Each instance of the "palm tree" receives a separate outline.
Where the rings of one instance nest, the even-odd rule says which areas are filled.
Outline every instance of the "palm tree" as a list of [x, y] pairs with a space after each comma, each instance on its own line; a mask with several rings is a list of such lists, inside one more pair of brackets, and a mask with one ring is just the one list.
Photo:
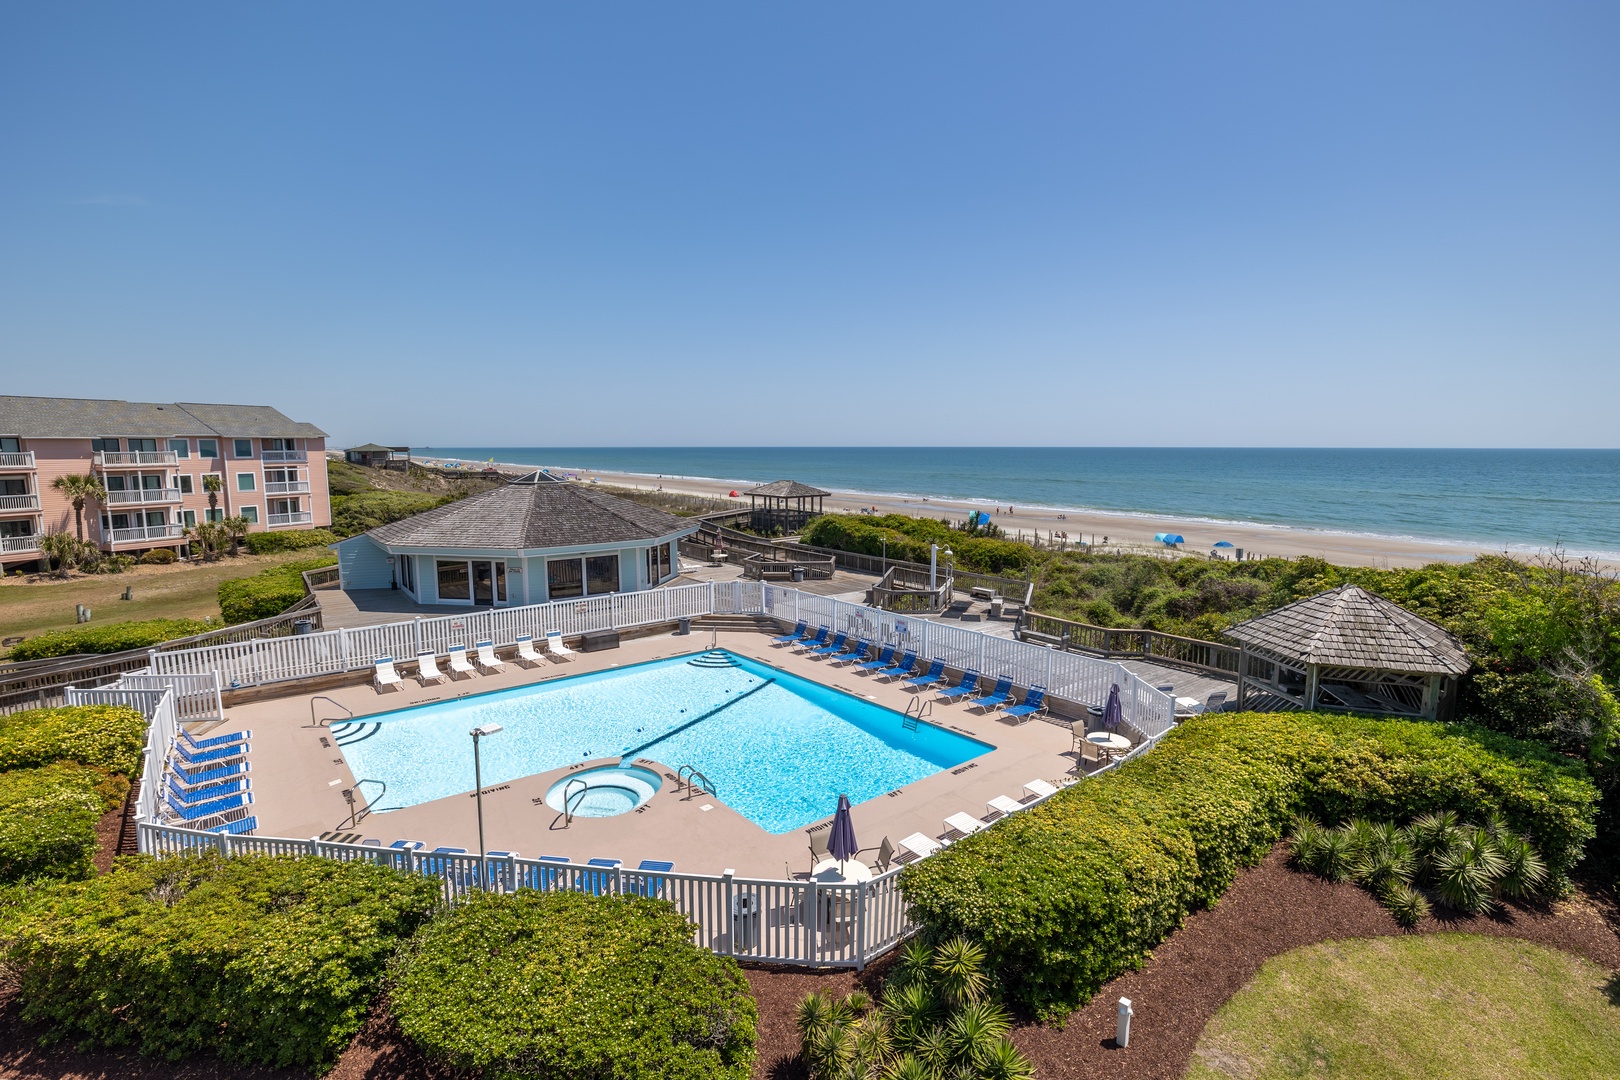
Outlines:
[[105, 502], [106, 490], [100, 480], [91, 474], [68, 474], [57, 477], [52, 484], [52, 488], [71, 500], [74, 509], [77, 539], [82, 542], [84, 540], [83, 513], [87, 501]]
[[230, 553], [233, 558], [239, 555], [241, 540], [250, 532], [250, 524], [245, 517], [238, 516], [225, 518], [221, 524], [229, 537], [230, 547]]
[[207, 495], [210, 512], [208, 517], [212, 520], [217, 509], [222, 485], [221, 476], [214, 474], [210, 474], [202, 477], [203, 488]]
[[49, 558], [55, 561], [58, 576], [66, 578], [70, 567], [78, 561], [83, 543], [64, 531], [60, 531], [47, 534], [41, 537], [39, 543], [41, 552]]

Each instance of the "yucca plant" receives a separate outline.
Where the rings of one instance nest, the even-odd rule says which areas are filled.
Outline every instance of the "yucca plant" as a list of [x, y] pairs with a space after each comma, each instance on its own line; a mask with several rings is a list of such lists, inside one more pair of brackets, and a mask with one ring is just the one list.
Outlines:
[[1333, 882], [1344, 881], [1349, 877], [1354, 864], [1351, 839], [1346, 830], [1336, 829], [1329, 829], [1323, 831], [1317, 862], [1316, 872], [1321, 876]]
[[952, 1056], [952, 1043], [949, 1035], [943, 1026], [935, 1026], [921, 1031], [911, 1042], [911, 1052], [920, 1060], [936, 1071], [944, 1070], [949, 1064]]
[[1427, 880], [1432, 880], [1432, 871], [1435, 858], [1451, 846], [1458, 824], [1457, 815], [1449, 810], [1419, 816], [1408, 825], [1405, 831], [1417, 861], [1420, 876]]
[[1426, 897], [1419, 891], [1408, 884], [1397, 881], [1386, 885], [1378, 895], [1381, 903], [1394, 917], [1401, 926], [1409, 928], [1415, 925], [1431, 913], [1431, 907]]
[[1437, 856], [1434, 862], [1436, 889], [1442, 902], [1453, 909], [1470, 914], [1481, 914], [1492, 907], [1492, 887], [1496, 877], [1486, 865], [1482, 865], [1479, 851], [1467, 843], [1459, 842]]
[[889, 1080], [936, 1080], [937, 1074], [935, 1069], [918, 1058], [908, 1053], [903, 1055], [898, 1059], [888, 1074]]
[[1342, 831], [1347, 838], [1349, 855], [1352, 861], [1359, 860], [1372, 846], [1376, 832], [1376, 824], [1367, 818], [1352, 818], [1342, 826]]
[[1003, 1037], [975, 1061], [979, 1080], [1033, 1080], [1035, 1073], [1034, 1066], [1009, 1039]]
[[1394, 842], [1387, 845], [1376, 844], [1363, 854], [1355, 867], [1355, 878], [1376, 893], [1381, 893], [1386, 887], [1397, 884], [1404, 885], [1411, 880], [1414, 870], [1414, 861], [1408, 844], [1404, 839], [1397, 837]]
[[897, 1038], [909, 1046], [926, 1032], [934, 1028], [938, 1019], [939, 1009], [937, 1001], [928, 985], [921, 982], [915, 982], [886, 990], [882, 1008], [892, 1024]]
[[1288, 841], [1290, 860], [1295, 867], [1310, 872], [1317, 872], [1324, 830], [1320, 823], [1308, 816], [1298, 815], [1293, 818]]
[[956, 937], [940, 944], [936, 949], [933, 965], [934, 983], [939, 997], [947, 1007], [958, 1007], [978, 1002], [984, 996], [989, 982], [984, 971], [985, 953], [983, 947], [962, 937]]
[[1503, 870], [1496, 883], [1499, 894], [1512, 899], [1521, 899], [1534, 895], [1548, 876], [1546, 865], [1528, 841], [1514, 834], [1505, 831], [1497, 833], [1496, 842], [1503, 864]]
[[959, 1064], [974, 1064], [1005, 1036], [1010, 1027], [1010, 1018], [1000, 1006], [989, 1002], [977, 1002], [966, 1006], [953, 1016], [948, 1027], [948, 1034], [951, 1040], [953, 1056]]
[[885, 990], [920, 983], [928, 983], [932, 979], [934, 955], [933, 951], [921, 938], [913, 937], [900, 946], [896, 959], [885, 981]]

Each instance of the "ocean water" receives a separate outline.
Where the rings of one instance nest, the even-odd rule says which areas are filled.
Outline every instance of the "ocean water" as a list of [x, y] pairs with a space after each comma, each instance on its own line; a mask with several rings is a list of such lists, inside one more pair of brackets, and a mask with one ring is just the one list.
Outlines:
[[1490, 550], [1534, 551], [1561, 544], [1572, 553], [1620, 558], [1620, 450], [1044, 448], [859, 448], [853, 447], [591, 448], [414, 447], [418, 456], [463, 457], [591, 471], [711, 478], [743, 484], [791, 478], [833, 490], [976, 500], [989, 504], [1161, 515], [1169, 526], [1188, 521], [1222, 521], [1472, 544]]
[[486, 787], [587, 760], [621, 756], [654, 759], [673, 769], [690, 764], [710, 778], [721, 801], [775, 835], [800, 828], [832, 815], [841, 792], [858, 804], [993, 750], [992, 746], [928, 723], [906, 731], [901, 714], [746, 658], [726, 653], [732, 667], [702, 667], [678, 657], [371, 716], [333, 731], [353, 774], [387, 783], [376, 809], [383, 812], [473, 790], [472, 728], [494, 721], [504, 730], [481, 741], [482, 777]]

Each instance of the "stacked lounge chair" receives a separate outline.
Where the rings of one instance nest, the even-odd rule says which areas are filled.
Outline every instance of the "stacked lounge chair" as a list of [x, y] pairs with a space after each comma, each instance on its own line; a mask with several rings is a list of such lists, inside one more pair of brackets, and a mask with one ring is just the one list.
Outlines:
[[158, 795], [162, 821], [215, 833], [243, 834], [252, 832], [258, 825], [250, 810], [253, 800], [249, 773], [250, 730], [200, 739], [181, 729], [177, 735], [164, 762]]

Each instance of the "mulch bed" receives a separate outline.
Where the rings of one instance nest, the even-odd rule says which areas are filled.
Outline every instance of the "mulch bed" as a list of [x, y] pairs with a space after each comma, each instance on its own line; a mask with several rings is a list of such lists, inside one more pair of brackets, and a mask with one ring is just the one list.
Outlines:
[[[1287, 869], [1280, 849], [1259, 866], [1242, 874], [1215, 908], [1195, 914], [1137, 970], [1111, 982], [1060, 1028], [1022, 1023], [1012, 1038], [1036, 1064], [1041, 1080], [1124, 1077], [1177, 1080], [1186, 1072], [1198, 1037], [1211, 1016], [1274, 955], [1328, 939], [1405, 934], [1367, 892], [1350, 884], [1333, 885]], [[174, 1065], [129, 1054], [82, 1054], [67, 1048], [39, 1049], [36, 1034], [21, 1026], [10, 992], [0, 993], [0, 1076], [31, 1080], [303, 1080], [300, 1072], [229, 1066], [207, 1058]], [[1579, 954], [1609, 969], [1620, 970], [1620, 915], [1584, 894], [1555, 905], [1513, 906], [1493, 919], [1430, 918], [1412, 932], [1459, 931], [1516, 937]], [[881, 963], [864, 973], [807, 971], [793, 968], [750, 968], [746, 972], [760, 1009], [759, 1054], [754, 1072], [755, 1080], [796, 1080], [805, 1076], [793, 1024], [797, 1003], [816, 988], [843, 994], [858, 986], [871, 990], [881, 978]], [[379, 1008], [328, 1075], [334, 1080], [449, 1080], [453, 1074], [428, 1064], [401, 1036]], [[1118, 998], [1131, 998], [1135, 1014], [1129, 1048], [1113, 1047]]]

